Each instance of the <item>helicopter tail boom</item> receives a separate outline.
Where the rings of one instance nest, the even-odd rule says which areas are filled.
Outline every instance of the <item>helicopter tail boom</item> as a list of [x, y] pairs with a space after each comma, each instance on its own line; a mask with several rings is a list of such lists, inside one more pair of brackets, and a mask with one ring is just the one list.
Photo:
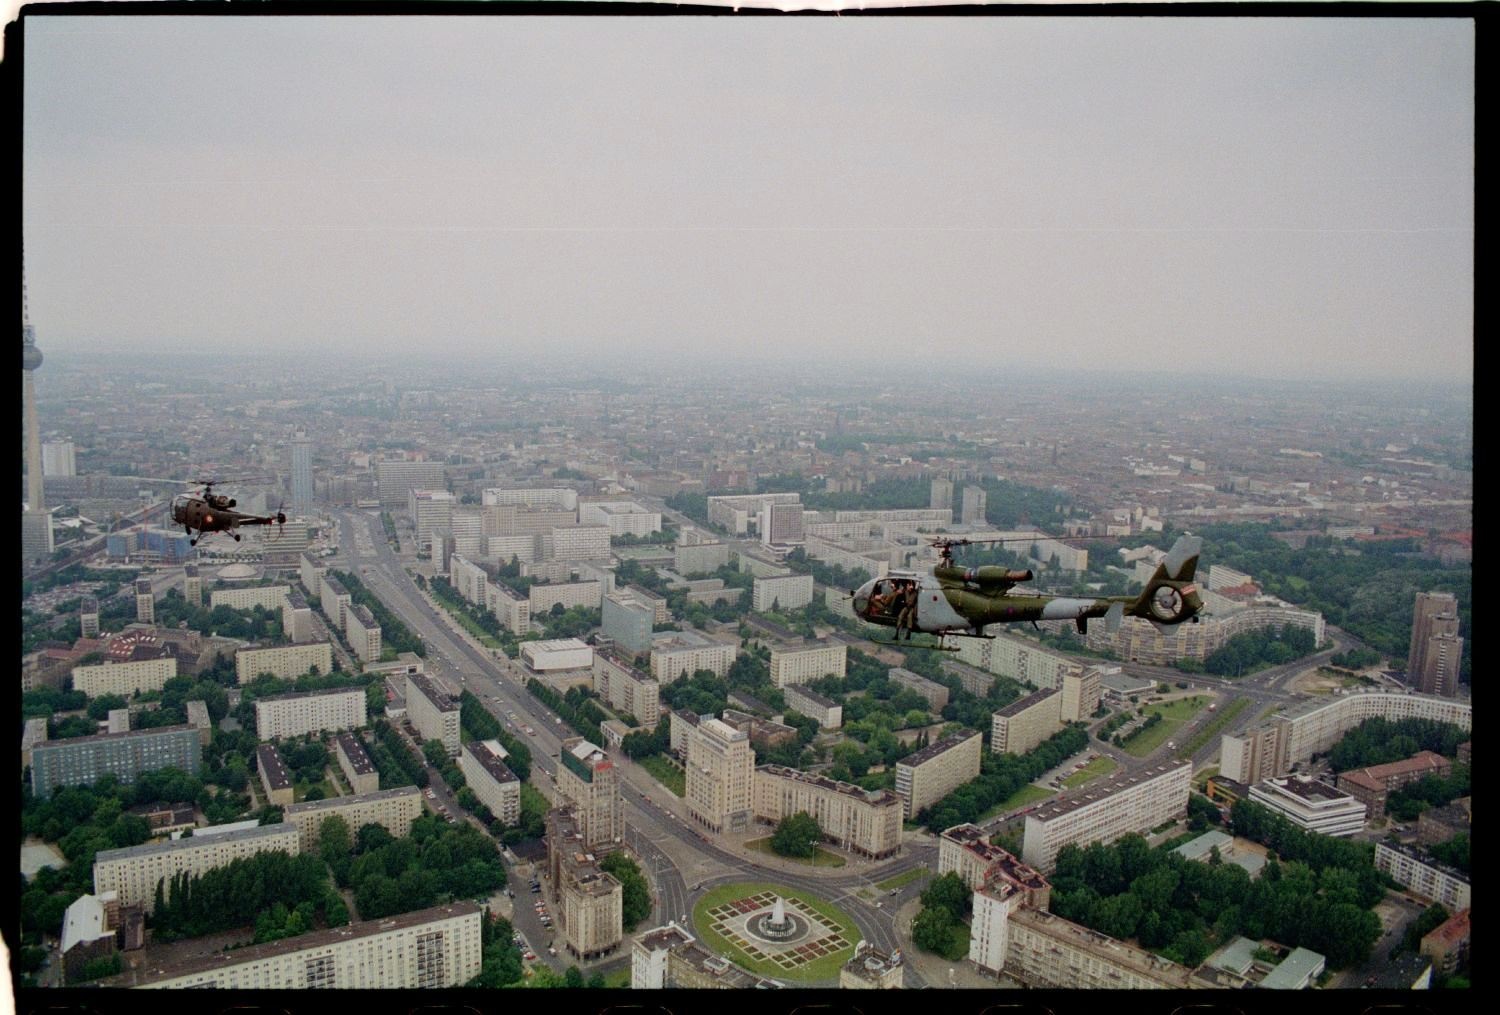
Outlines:
[[1203, 607], [1194, 579], [1202, 542], [1199, 536], [1182, 536], [1176, 542], [1156, 570], [1139, 597], [1123, 612], [1132, 616], [1141, 617], [1159, 625], [1174, 625], [1197, 617]]

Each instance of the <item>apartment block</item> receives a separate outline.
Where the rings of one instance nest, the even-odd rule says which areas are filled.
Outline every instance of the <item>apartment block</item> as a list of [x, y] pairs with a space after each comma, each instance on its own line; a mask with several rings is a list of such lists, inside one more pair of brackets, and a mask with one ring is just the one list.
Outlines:
[[449, 581], [459, 596], [469, 603], [488, 608], [486, 588], [489, 578], [485, 570], [460, 554], [454, 554], [449, 561]]
[[289, 825], [279, 823], [214, 834], [206, 834], [125, 848], [99, 851], [95, 857], [93, 869], [95, 895], [115, 891], [122, 906], [141, 905], [149, 913], [154, 910], [156, 886], [165, 879], [164, 894], [170, 900], [172, 879], [180, 874], [194, 876], [264, 852], [281, 851], [293, 856], [300, 852], [297, 830]]
[[1193, 769], [1190, 760], [1159, 765], [1138, 774], [1119, 777], [1104, 783], [1090, 783], [1038, 807], [1026, 817], [1022, 858], [1035, 869], [1046, 871], [1053, 869], [1058, 851], [1067, 843], [1083, 847], [1095, 842], [1107, 844], [1130, 832], [1143, 833], [1185, 812]]
[[268, 673], [280, 679], [291, 680], [315, 670], [321, 674], [329, 674], [333, 668], [332, 648], [330, 642], [309, 642], [311, 643], [264, 648], [244, 648], [235, 652], [236, 680], [241, 685], [251, 682], [262, 673]]
[[255, 700], [256, 734], [262, 740], [301, 736], [309, 733], [360, 728], [367, 724], [366, 693], [362, 686], [321, 691], [295, 692]]
[[1191, 989], [1216, 985], [1195, 977], [1193, 971], [1159, 956], [1063, 919], [1044, 910], [1022, 906], [1007, 914], [1004, 974], [1032, 988], [1101, 989]]
[[141, 578], [135, 582], [137, 622], [147, 624], [155, 624], [154, 608], [155, 597], [151, 582], [147, 579]]
[[1458, 673], [1464, 639], [1458, 636], [1459, 628], [1458, 604], [1455, 596], [1450, 593], [1428, 592], [1417, 594], [1414, 610], [1412, 634], [1406, 670], [1407, 683], [1421, 692], [1450, 698], [1457, 695], [1459, 686]]
[[128, 698], [144, 692], [161, 690], [165, 683], [178, 675], [178, 660], [174, 655], [159, 658], [120, 662], [107, 661], [99, 664], [74, 667], [72, 671], [73, 689], [84, 692], [90, 699], [112, 694]]
[[604, 588], [599, 580], [588, 581], [532, 585], [529, 590], [529, 608], [531, 617], [547, 613], [555, 605], [561, 604], [564, 609], [579, 606], [590, 609], [601, 608]]
[[902, 800], [889, 790], [868, 791], [858, 786], [779, 765], [765, 765], [754, 770], [752, 809], [756, 820], [773, 825], [796, 813], [805, 812], [817, 820], [825, 840], [870, 858], [879, 859], [895, 855], [901, 845], [902, 823]]
[[441, 490], [445, 488], [444, 466], [442, 462], [404, 461], [382, 461], [375, 464], [377, 491], [381, 507], [386, 510], [408, 508], [411, 490]]
[[674, 550], [673, 570], [682, 575], [710, 574], [729, 563], [729, 547], [725, 544], [715, 541], [691, 545], [678, 544]]
[[1409, 692], [1355, 691], [1316, 699], [1283, 709], [1246, 733], [1234, 735], [1225, 734], [1221, 740], [1221, 774], [1234, 781], [1248, 784], [1288, 774], [1292, 764], [1329, 751], [1348, 730], [1373, 717], [1396, 721], [1413, 717], [1456, 725], [1465, 730], [1472, 729], [1472, 708], [1469, 703]]
[[557, 771], [556, 786], [562, 797], [574, 806], [577, 830], [585, 850], [612, 848], [624, 835], [623, 803], [618, 769], [603, 750], [579, 736], [562, 740]]
[[531, 509], [552, 509], [576, 512], [579, 507], [577, 491], [569, 488], [485, 488], [480, 495], [483, 506], [516, 506]]
[[804, 607], [812, 602], [814, 582], [813, 575], [787, 575], [778, 577], [756, 578], [752, 585], [752, 609], [756, 612], [765, 612], [773, 610], [785, 611]]
[[551, 545], [551, 558], [560, 561], [597, 560], [610, 557], [610, 528], [606, 525], [572, 525], [551, 528], [549, 533]]
[[426, 674], [407, 674], [406, 679], [406, 699], [408, 718], [423, 740], [439, 740], [450, 755], [458, 755], [460, 746], [460, 703], [449, 696]]
[[800, 503], [800, 493], [767, 493], [763, 494], [711, 496], [707, 498], [708, 522], [735, 535], [745, 536], [748, 532], [751, 519], [757, 519], [767, 505], [776, 504], [788, 505]]
[[356, 656], [364, 664], [379, 662], [382, 652], [382, 630], [367, 607], [362, 604], [351, 605], [347, 612], [346, 637]]
[[689, 814], [697, 821], [714, 832], [743, 831], [748, 828], [752, 807], [754, 756], [749, 736], [717, 718], [702, 721], [687, 734], [686, 798]]
[[517, 825], [520, 815], [520, 781], [503, 761], [508, 755], [497, 739], [481, 741], [468, 741], [459, 753], [459, 766], [465, 777], [467, 784], [495, 817], [507, 825]]
[[628, 662], [607, 651], [599, 650], [594, 653], [593, 668], [593, 689], [614, 711], [634, 717], [646, 730], [654, 730], [660, 717], [659, 683], [649, 675], [638, 670]]
[[294, 803], [294, 785], [289, 773], [275, 746], [271, 744], [259, 744], [256, 749], [257, 771], [262, 789], [269, 804], [275, 806], [285, 806]]
[[839, 729], [842, 724], [842, 705], [816, 692], [792, 683], [784, 689], [784, 697], [788, 708], [817, 721], [821, 729]]
[[352, 602], [352, 596], [337, 577], [326, 572], [321, 579], [319, 595], [321, 610], [328, 619], [331, 626], [340, 631], [346, 630], [347, 622], [347, 612]]
[[1037, 642], [1017, 636], [1000, 633], [991, 639], [961, 639], [956, 658], [960, 662], [1043, 689], [1060, 687], [1064, 673], [1068, 672], [1078, 664], [1062, 654], [1048, 650]]
[[905, 689], [911, 690], [920, 695], [926, 700], [930, 711], [939, 714], [948, 703], [950, 694], [948, 686], [935, 682], [904, 668], [894, 667], [887, 673], [890, 681]]
[[709, 670], [719, 677], [725, 676], [739, 651], [737, 644], [715, 642], [694, 631], [664, 633], [655, 637], [649, 657], [651, 674], [660, 683], [672, 683], [701, 669]]
[[91, 785], [105, 774], [112, 774], [122, 783], [133, 783], [140, 772], [175, 767], [195, 776], [201, 768], [202, 748], [197, 729], [185, 724], [123, 733], [103, 734], [34, 743], [31, 750], [31, 780], [34, 795], [45, 800], [60, 786]]
[[1087, 721], [1099, 707], [1102, 697], [1102, 670], [1096, 667], [1075, 667], [1062, 673], [1061, 684], [1060, 719], [1064, 723]]
[[162, 969], [148, 968], [128, 976], [120, 985], [147, 988], [216, 988], [237, 991], [332, 988], [357, 989], [426, 989], [460, 987], [479, 974], [481, 966], [481, 908], [470, 902], [455, 902], [441, 906], [211, 954]]
[[978, 731], [966, 731], [955, 734], [928, 746], [898, 761], [896, 767], [896, 792], [904, 802], [903, 818], [911, 819], [961, 785], [978, 777], [980, 772], [982, 736]]
[[1451, 773], [1452, 763], [1449, 759], [1425, 749], [1409, 759], [1340, 773], [1338, 777], [1338, 788], [1367, 805], [1374, 816], [1383, 815], [1388, 794], [1429, 776], [1445, 778]]
[[1451, 912], [1467, 909], [1471, 906], [1471, 888], [1469, 878], [1456, 869], [1433, 859], [1423, 851], [1404, 845], [1381, 841], [1376, 844], [1375, 867], [1418, 895], [1441, 904]]
[[225, 606], [237, 610], [250, 610], [259, 607], [272, 611], [281, 611], [291, 590], [289, 585], [273, 585], [242, 588], [217, 589], [210, 592], [210, 610]]
[[413, 489], [409, 492], [406, 506], [414, 526], [417, 550], [431, 550], [434, 544], [435, 533], [446, 532], [451, 534], [453, 515], [457, 500], [451, 492], [440, 489]]
[[847, 671], [847, 646], [843, 643], [806, 641], [799, 645], [785, 645], [772, 647], [769, 664], [770, 678], [774, 686], [781, 688], [806, 683], [830, 675], [843, 678]]
[[654, 621], [652, 608], [630, 596], [617, 592], [605, 596], [602, 605], [601, 631], [624, 651], [633, 654], [642, 654], [650, 651]]
[[344, 819], [352, 834], [368, 823], [380, 824], [397, 839], [408, 835], [414, 822], [423, 810], [421, 792], [414, 786], [405, 786], [364, 794], [298, 803], [285, 807], [283, 821], [296, 827], [301, 851], [306, 852], [316, 848], [323, 819], [335, 815]]
[[571, 808], [550, 810], [547, 817], [548, 861], [554, 889], [558, 896], [558, 926], [564, 950], [574, 957], [587, 961], [612, 952], [623, 942], [623, 891], [620, 882], [598, 867], [596, 855], [588, 849], [578, 828], [575, 813]]
[[937, 872], [939, 876], [952, 872], [957, 873], [966, 886], [974, 890], [997, 879], [1017, 885], [1030, 893], [1029, 904], [1044, 909], [1050, 900], [1050, 886], [1041, 874], [1001, 847], [991, 844], [984, 830], [973, 824], [961, 824], [944, 830], [939, 836], [939, 862]]
[[629, 535], [639, 537], [644, 537], [662, 530], [662, 517], [660, 512], [648, 511], [640, 505], [629, 501], [588, 501], [578, 503], [578, 519], [581, 524], [606, 526], [611, 537]]
[[490, 609], [505, 629], [518, 636], [530, 632], [531, 603], [529, 597], [521, 596], [505, 586], [490, 582], [487, 586]]
[[971, 901], [970, 948], [968, 958], [981, 970], [991, 972], [1002, 971], [1010, 959], [1010, 921], [1012, 916], [1023, 909], [1041, 910], [1050, 898], [1050, 885], [1038, 872], [1007, 854], [986, 869], [985, 877], [974, 890]]
[[354, 795], [365, 795], [379, 791], [379, 775], [360, 737], [352, 732], [342, 732], [334, 738], [334, 756]]
[[299, 558], [299, 578], [306, 594], [310, 596], [321, 596], [322, 580], [328, 568], [318, 559], [303, 554]]
[[288, 593], [281, 609], [283, 633], [288, 640], [294, 643], [305, 643], [313, 640], [314, 634], [311, 608], [302, 593], [292, 588]]
[[1061, 695], [1057, 689], [1046, 689], [1033, 692], [1006, 706], [993, 714], [990, 749], [993, 753], [1022, 755], [1033, 749], [1063, 728], [1061, 716]]

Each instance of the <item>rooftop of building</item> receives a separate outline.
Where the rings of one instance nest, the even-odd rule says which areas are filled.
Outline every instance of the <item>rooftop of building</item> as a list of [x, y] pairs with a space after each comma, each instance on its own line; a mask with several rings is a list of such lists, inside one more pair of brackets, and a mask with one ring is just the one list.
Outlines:
[[770, 715], [774, 710], [770, 705], [745, 692], [736, 690], [728, 693], [728, 700], [739, 705], [750, 712]]
[[371, 628], [377, 626], [375, 619], [368, 607], [363, 604], [354, 604], [351, 608], [351, 612], [361, 625], [367, 628]]
[[96, 863], [144, 857], [192, 849], [196, 847], [227, 842], [239, 842], [276, 837], [296, 830], [292, 825], [282, 823], [234, 829], [220, 833], [210, 833], [208, 829], [197, 832], [193, 836], [117, 849], [99, 851], [94, 859]]
[[648, 951], [658, 951], [674, 948], [696, 940], [674, 922], [668, 925], [649, 930], [636, 939], [636, 944]]
[[465, 752], [478, 763], [491, 778], [500, 783], [518, 782], [517, 778], [500, 757], [491, 751], [485, 742], [471, 740], [463, 745]]
[[1055, 688], [1047, 688], [1038, 690], [1020, 698], [994, 713], [995, 717], [1011, 718], [1060, 692]]
[[896, 764], [911, 767], [919, 766], [948, 751], [962, 745], [975, 738], [979, 738], [982, 734], [978, 731], [961, 731], [919, 750], [908, 756], [899, 760]]
[[256, 749], [258, 769], [272, 790], [286, 789], [292, 787], [292, 781], [275, 745], [269, 744], [259, 744]]
[[335, 576], [330, 573], [325, 573], [323, 577], [323, 581], [331, 590], [333, 595], [338, 596], [348, 595], [349, 593], [340, 580]]
[[1191, 987], [1192, 970], [1156, 955], [1131, 946], [1101, 933], [1070, 922], [1044, 910], [1022, 907], [1010, 915], [1010, 920], [1023, 924], [1028, 924], [1054, 938], [1062, 938], [1082, 951], [1103, 957], [1107, 962], [1176, 988]]
[[524, 643], [522, 647], [532, 652], [539, 652], [566, 651], [592, 648], [588, 644], [577, 638], [566, 638], [564, 639], [541, 640]]
[[262, 944], [255, 944], [184, 960], [177, 965], [142, 969], [138, 982], [145, 983], [202, 973], [362, 939], [379, 934], [398, 931], [452, 918], [478, 914], [482, 911], [478, 905], [468, 902], [455, 902], [376, 920], [362, 921], [341, 927], [311, 932]]
[[1026, 818], [1029, 823], [1033, 819], [1041, 821], [1051, 820], [1096, 803], [1122, 791], [1172, 772], [1187, 771], [1190, 775], [1192, 766], [1190, 761], [1164, 763], [1138, 773], [1114, 777], [1103, 783], [1090, 784], [1073, 791], [1071, 795], [1065, 790], [1061, 796], [1041, 805]]
[[284, 808], [284, 815], [289, 816], [294, 814], [324, 810], [355, 804], [375, 802], [407, 796], [420, 798], [420, 790], [415, 786], [405, 786], [388, 789], [379, 790], [368, 793], [336, 797], [315, 801], [305, 801], [289, 805]]
[[1283, 794], [1297, 798], [1310, 805], [1324, 804], [1355, 800], [1350, 795], [1324, 782], [1308, 777], [1268, 778], [1259, 785], [1265, 791]]
[[844, 964], [843, 971], [872, 983], [878, 982], [894, 968], [902, 965], [902, 958], [898, 949], [893, 955], [870, 946], [866, 945]]
[[1428, 933], [1423, 939], [1424, 946], [1429, 942], [1446, 949], [1454, 947], [1470, 937], [1470, 910], [1466, 908], [1451, 916], [1442, 924]]
[[1410, 758], [1394, 762], [1363, 768], [1346, 774], [1352, 776], [1361, 774], [1382, 783], [1387, 779], [1416, 773], [1445, 771], [1451, 768], [1453, 761], [1432, 751], [1424, 750]]
[[195, 726], [188, 724], [171, 726], [150, 728], [116, 733], [107, 733], [45, 741], [36, 744], [33, 748], [34, 755], [38, 752], [60, 750], [83, 744], [94, 744], [124, 740], [126, 738], [145, 738], [180, 734], [186, 732], [191, 734], [196, 743], [198, 732]]
[[338, 734], [335, 741], [356, 774], [368, 774], [376, 771], [369, 755], [365, 748], [362, 740], [349, 731], [345, 731]]
[[1387, 839], [1377, 843], [1377, 856], [1381, 848], [1393, 851], [1465, 884], [1470, 884], [1470, 878], [1457, 868], [1439, 861], [1422, 848]]
[[356, 685], [349, 687], [337, 687], [320, 690], [288, 692], [256, 699], [256, 705], [314, 698], [319, 697], [332, 697], [357, 695], [362, 699], [366, 693], [363, 686]]
[[819, 775], [780, 765], [769, 764], [760, 766], [755, 770], [768, 775], [787, 779], [859, 799], [873, 805], [898, 805], [901, 799], [891, 790], [867, 790], [857, 785], [843, 782]]
[[460, 710], [459, 702], [448, 695], [431, 677], [424, 673], [407, 674], [408, 682], [419, 691], [438, 711], [447, 712], [455, 712]]
[[839, 703], [807, 687], [799, 685], [790, 685], [783, 690], [784, 695], [788, 697], [794, 696], [806, 699], [820, 708], [825, 709], [833, 707]]
[[1259, 984], [1260, 988], [1273, 989], [1298, 989], [1306, 985], [1310, 977], [1316, 975], [1325, 965], [1325, 956], [1300, 946], [1294, 948]]

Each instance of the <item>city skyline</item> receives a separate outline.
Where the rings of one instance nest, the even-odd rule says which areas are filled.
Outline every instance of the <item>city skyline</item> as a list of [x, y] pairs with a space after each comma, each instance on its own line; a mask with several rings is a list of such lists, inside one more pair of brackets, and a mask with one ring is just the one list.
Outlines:
[[27, 17], [23, 206], [31, 319], [57, 362], [93, 352], [242, 352], [267, 358], [315, 348], [332, 356], [470, 358], [483, 367], [531, 361], [645, 367], [687, 361], [933, 369], [985, 373], [1071, 371], [1472, 383], [1473, 23], [1457, 19], [1140, 19], [313, 18], [56, 17]]

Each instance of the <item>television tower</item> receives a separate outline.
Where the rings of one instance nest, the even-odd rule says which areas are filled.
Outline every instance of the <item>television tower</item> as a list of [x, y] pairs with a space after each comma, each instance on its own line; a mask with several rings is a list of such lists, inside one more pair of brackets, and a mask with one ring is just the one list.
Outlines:
[[51, 518], [45, 506], [40, 435], [38, 427], [33, 374], [43, 362], [42, 354], [36, 345], [34, 329], [29, 320], [23, 252], [22, 275], [23, 352], [23, 413], [27, 444], [28, 511], [23, 515], [22, 546], [24, 562], [45, 559], [54, 551]]

